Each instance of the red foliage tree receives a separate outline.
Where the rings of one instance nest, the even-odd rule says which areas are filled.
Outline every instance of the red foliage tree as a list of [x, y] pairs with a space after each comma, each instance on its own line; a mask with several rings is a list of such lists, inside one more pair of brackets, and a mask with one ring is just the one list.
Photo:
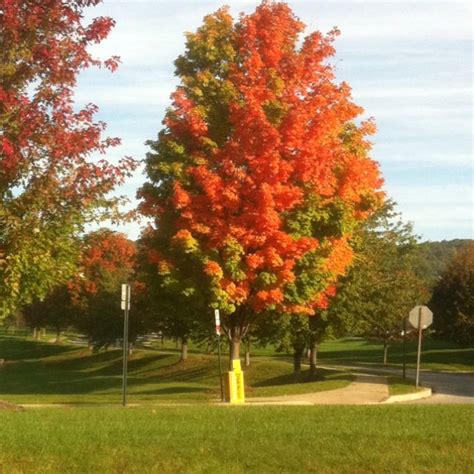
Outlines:
[[136, 253], [136, 247], [133, 241], [129, 240], [124, 234], [104, 229], [87, 234], [84, 240], [84, 246], [79, 267], [80, 273], [67, 283], [74, 300], [79, 300], [83, 297], [93, 295], [100, 291], [119, 291], [121, 283], [127, 283], [134, 272]]
[[89, 46], [104, 40], [115, 23], [111, 18], [97, 18], [88, 25], [83, 24], [83, 9], [98, 4], [101, 0], [0, 0], [0, 277], [4, 283], [0, 290], [0, 318], [20, 304], [29, 302], [35, 297], [42, 297], [54, 286], [70, 277], [74, 270], [78, 254], [76, 250], [77, 237], [86, 222], [97, 217], [97, 209], [113, 209], [118, 201], [106, 199], [107, 194], [128, 175], [135, 165], [133, 160], [125, 158], [115, 165], [104, 159], [92, 159], [94, 153], [104, 154], [109, 147], [119, 144], [118, 138], [102, 138], [105, 123], [93, 121], [97, 106], [90, 104], [80, 111], [74, 108], [73, 92], [78, 73], [91, 66], [104, 66], [113, 71], [119, 62], [117, 56], [101, 62], [88, 53]]
[[[87, 235], [84, 239], [83, 248], [78, 275], [67, 283], [68, 291], [74, 310], [77, 314], [75, 324], [77, 328], [87, 334], [97, 347], [108, 345], [123, 334], [122, 312], [120, 308], [120, 297], [121, 283], [134, 283], [136, 258], [136, 247], [133, 241], [127, 239], [125, 235], [106, 229], [101, 229]], [[140, 322], [138, 315], [134, 314], [130, 333], [133, 339]]]
[[152, 150], [147, 159], [147, 169], [150, 180], [141, 190], [142, 212], [155, 218], [156, 226], [147, 233], [151, 261], [155, 263], [154, 278], [162, 280], [162, 288], [192, 299], [203, 293], [208, 304], [222, 309], [227, 315], [225, 324], [237, 358], [240, 340], [257, 314], [267, 310], [312, 315], [317, 308], [325, 307], [334, 290], [334, 283], [351, 262], [353, 254], [350, 241], [354, 228], [377, 208], [382, 198], [380, 187], [382, 183], [377, 164], [368, 157], [370, 145], [366, 137], [375, 131], [372, 121], [357, 121], [363, 109], [352, 101], [350, 86], [335, 83], [333, 67], [326, 60], [334, 54], [332, 42], [339, 32], [335, 29], [325, 36], [316, 31], [298, 42], [305, 27], [286, 4], [265, 1], [252, 14], [242, 15], [236, 24], [226, 8], [206, 17], [198, 32], [187, 34], [187, 51], [176, 62], [176, 73], [181, 79], [157, 141], [150, 143]]

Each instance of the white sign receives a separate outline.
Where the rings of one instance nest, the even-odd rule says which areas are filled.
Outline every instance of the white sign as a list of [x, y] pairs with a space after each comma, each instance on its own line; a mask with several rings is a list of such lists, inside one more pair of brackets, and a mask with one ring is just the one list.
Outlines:
[[433, 314], [431, 310], [426, 306], [421, 306], [417, 305], [410, 311], [409, 316], [409, 321], [411, 325], [415, 328], [419, 329], [419, 322], [421, 325], [421, 329], [425, 329], [431, 325], [433, 321]]
[[220, 324], [220, 314], [219, 309], [215, 309], [214, 312], [215, 316], [215, 320], [216, 334], [219, 335], [220, 335], [220, 329], [221, 331]]
[[121, 309], [124, 310], [130, 310], [130, 293], [131, 293], [130, 289], [130, 285], [126, 284], [122, 284], [121, 291]]

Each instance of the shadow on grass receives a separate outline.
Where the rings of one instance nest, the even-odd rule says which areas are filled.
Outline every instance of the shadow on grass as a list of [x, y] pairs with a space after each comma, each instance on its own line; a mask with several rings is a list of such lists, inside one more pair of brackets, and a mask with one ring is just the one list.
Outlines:
[[154, 388], [147, 390], [133, 391], [130, 395], [169, 395], [188, 394], [192, 394], [201, 393], [205, 396], [209, 391], [209, 387], [196, 387], [174, 386], [169, 387], [159, 388]]
[[316, 375], [311, 375], [309, 371], [303, 371], [299, 374], [286, 374], [259, 381], [251, 385], [254, 387], [265, 387], [285, 385], [310, 383], [315, 382], [320, 382], [328, 380], [336, 381], [339, 380], [350, 380], [351, 378], [350, 374], [335, 372], [330, 370], [318, 369]]
[[2, 336], [0, 338], [0, 357], [8, 361], [12, 361], [34, 359], [39, 359], [64, 354], [70, 352], [77, 351], [77, 347], [49, 343], [33, 340], [26, 340], [11, 336]]

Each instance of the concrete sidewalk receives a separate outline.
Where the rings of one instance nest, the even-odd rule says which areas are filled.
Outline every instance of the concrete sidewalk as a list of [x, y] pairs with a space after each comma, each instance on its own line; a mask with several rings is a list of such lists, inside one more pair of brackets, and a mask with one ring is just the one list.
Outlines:
[[363, 405], [377, 404], [388, 398], [389, 394], [387, 380], [385, 376], [366, 374], [355, 373], [355, 381], [345, 388], [313, 393], [271, 397], [246, 398], [246, 404], [257, 405]]

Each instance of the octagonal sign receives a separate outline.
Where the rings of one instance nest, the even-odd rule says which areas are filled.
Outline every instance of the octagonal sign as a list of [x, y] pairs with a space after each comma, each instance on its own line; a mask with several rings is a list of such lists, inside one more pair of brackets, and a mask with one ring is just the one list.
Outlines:
[[421, 306], [417, 305], [410, 311], [409, 316], [409, 321], [411, 325], [415, 328], [419, 328], [419, 321], [421, 324], [421, 329], [425, 329], [431, 325], [433, 320], [433, 314], [431, 310], [426, 306]]

